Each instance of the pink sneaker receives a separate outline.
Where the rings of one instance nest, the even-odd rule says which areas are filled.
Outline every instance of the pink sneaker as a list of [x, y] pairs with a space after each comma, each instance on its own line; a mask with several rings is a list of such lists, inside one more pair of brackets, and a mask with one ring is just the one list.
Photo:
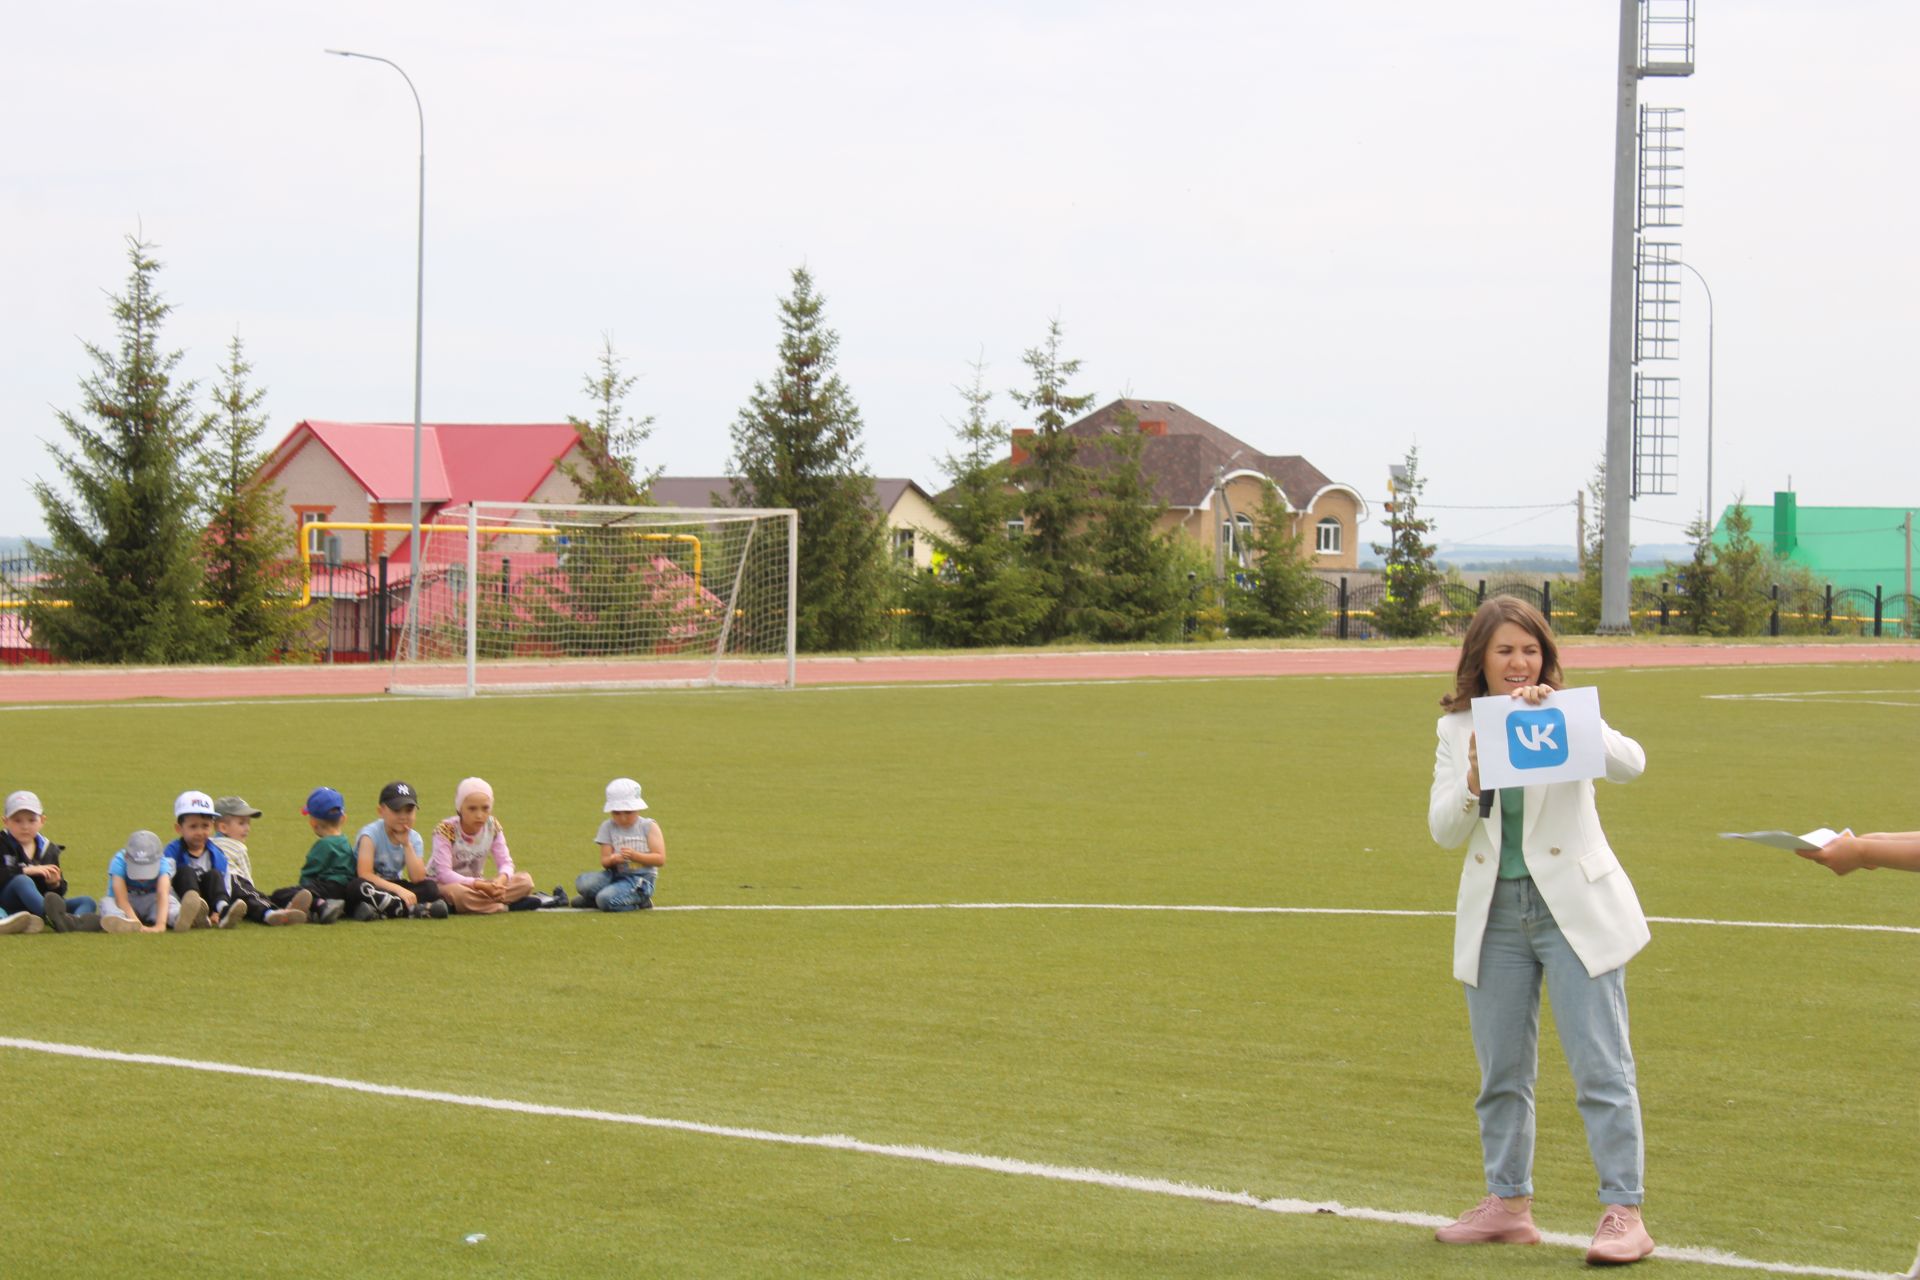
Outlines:
[[1490, 1194], [1454, 1222], [1435, 1230], [1435, 1240], [1448, 1244], [1482, 1244], [1493, 1243], [1538, 1244], [1543, 1237], [1531, 1218], [1530, 1205], [1516, 1212], [1508, 1209], [1500, 1197]]
[[1645, 1228], [1638, 1207], [1609, 1205], [1603, 1213], [1585, 1260], [1593, 1265], [1628, 1264], [1642, 1260], [1655, 1251], [1655, 1245]]

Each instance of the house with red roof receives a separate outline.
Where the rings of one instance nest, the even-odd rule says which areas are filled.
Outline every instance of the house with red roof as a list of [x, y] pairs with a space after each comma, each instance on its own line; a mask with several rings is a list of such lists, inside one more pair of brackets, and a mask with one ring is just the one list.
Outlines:
[[[286, 498], [289, 520], [300, 528], [319, 522], [410, 523], [413, 482], [413, 425], [409, 423], [352, 423], [306, 420], [299, 422], [269, 455], [262, 469], [262, 482], [278, 487]], [[421, 522], [430, 523], [436, 511], [473, 502], [569, 502], [576, 499], [577, 489], [561, 464], [579, 448], [579, 434], [568, 424], [512, 424], [428, 423], [422, 425], [420, 483]], [[408, 532], [343, 531], [337, 534], [342, 559], [369, 564], [386, 555], [399, 568], [412, 559]], [[316, 531], [311, 548], [317, 556], [325, 550]]]

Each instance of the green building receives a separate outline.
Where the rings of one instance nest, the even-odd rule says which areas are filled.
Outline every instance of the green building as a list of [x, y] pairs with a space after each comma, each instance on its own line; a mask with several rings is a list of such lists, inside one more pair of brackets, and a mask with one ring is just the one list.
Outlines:
[[[1752, 522], [1751, 537], [1762, 547], [1805, 567], [1838, 590], [1859, 590], [1871, 593], [1879, 586], [1885, 596], [1913, 594], [1915, 513], [1920, 504], [1913, 508], [1799, 506], [1794, 492], [1776, 492], [1772, 507], [1757, 504], [1746, 507]], [[1714, 543], [1724, 545], [1727, 539], [1725, 512], [1714, 529]]]

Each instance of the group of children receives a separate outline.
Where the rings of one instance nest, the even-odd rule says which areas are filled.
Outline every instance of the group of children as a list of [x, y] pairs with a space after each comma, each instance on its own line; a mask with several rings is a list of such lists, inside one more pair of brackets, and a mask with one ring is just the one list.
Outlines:
[[71, 893], [59, 863], [63, 847], [44, 836], [45, 811], [36, 793], [20, 789], [7, 796], [0, 838], [0, 934], [91, 931], [123, 933], [231, 927], [247, 919], [272, 926], [405, 917], [428, 918], [570, 907], [615, 912], [649, 909], [666, 851], [659, 825], [641, 813], [647, 809], [638, 781], [618, 777], [606, 786], [605, 817], [596, 834], [600, 869], [579, 875], [572, 898], [559, 886], [550, 894], [536, 893], [532, 876], [516, 869], [486, 780], [471, 776], [457, 785], [453, 814], [433, 827], [431, 857], [415, 824], [419, 799], [408, 782], [390, 782], [379, 792], [376, 817], [350, 839], [344, 834], [345, 802], [339, 790], [325, 786], [312, 790], [302, 811], [315, 837], [295, 884], [264, 893], [256, 886], [246, 842], [261, 811], [237, 795], [214, 799], [202, 791], [183, 791], [174, 803], [175, 838], [164, 845], [153, 831], [135, 830], [109, 861], [106, 897], [100, 900]]

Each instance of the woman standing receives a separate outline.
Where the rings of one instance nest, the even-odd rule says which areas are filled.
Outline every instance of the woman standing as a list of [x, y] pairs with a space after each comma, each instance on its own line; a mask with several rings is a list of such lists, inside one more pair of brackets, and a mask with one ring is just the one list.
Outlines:
[[[1501, 790], [1487, 817], [1482, 817], [1477, 751], [1469, 707], [1474, 697], [1505, 694], [1535, 706], [1563, 684], [1556, 646], [1546, 619], [1534, 607], [1512, 597], [1493, 597], [1477, 609], [1463, 643], [1453, 691], [1443, 699], [1429, 811], [1430, 832], [1442, 848], [1466, 846], [1456, 907], [1454, 974], [1464, 985], [1481, 1084], [1477, 1102], [1488, 1196], [1435, 1235], [1442, 1243], [1536, 1243], [1542, 1238], [1531, 1217], [1534, 1104], [1541, 983], [1544, 975], [1597, 1172], [1604, 1211], [1586, 1258], [1591, 1263], [1629, 1263], [1645, 1258], [1655, 1247], [1642, 1222], [1644, 1143], [1625, 997], [1624, 966], [1650, 939], [1643, 910], [1599, 823], [1591, 780]], [[1603, 724], [1607, 780], [1627, 783], [1645, 769], [1640, 745]]]

